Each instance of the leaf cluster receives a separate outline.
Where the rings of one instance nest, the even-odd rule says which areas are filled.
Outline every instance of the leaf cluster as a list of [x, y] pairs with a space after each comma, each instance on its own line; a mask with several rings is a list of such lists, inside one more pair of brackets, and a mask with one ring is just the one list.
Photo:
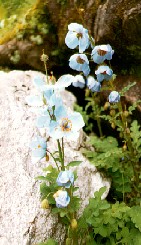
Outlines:
[[132, 183], [131, 181], [133, 174], [133, 169], [132, 165], [128, 156], [124, 153], [122, 148], [118, 146], [118, 143], [116, 139], [110, 136], [106, 138], [102, 139], [101, 139], [96, 136], [91, 136], [89, 142], [94, 148], [95, 149], [94, 151], [90, 151], [86, 150], [84, 152], [85, 156], [89, 159], [91, 164], [95, 165], [98, 169], [102, 170], [111, 179], [112, 183], [112, 187], [115, 192], [116, 192], [117, 196], [122, 197], [123, 193], [130, 192], [131, 192], [131, 187]]
[[114, 204], [109, 204], [106, 200], [102, 200], [101, 197], [105, 189], [101, 187], [100, 191], [95, 193], [95, 197], [90, 199], [89, 204], [85, 209], [82, 216], [79, 220], [79, 224], [80, 234], [86, 238], [89, 232], [89, 240], [84, 244], [92, 244], [99, 245], [103, 244], [110, 245], [120, 244], [137, 245], [141, 244], [141, 235], [140, 231], [141, 227], [141, 220], [139, 219], [141, 212], [141, 206], [135, 206], [131, 208], [126, 205], [125, 203], [121, 203], [117, 202]]

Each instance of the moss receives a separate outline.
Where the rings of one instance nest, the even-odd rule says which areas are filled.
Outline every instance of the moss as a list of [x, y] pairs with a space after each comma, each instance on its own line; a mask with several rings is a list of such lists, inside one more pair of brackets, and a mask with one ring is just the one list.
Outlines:
[[[0, 8], [0, 11], [4, 13], [2, 17], [1, 16], [0, 29], [0, 44], [2, 44], [10, 40], [16, 36], [20, 39], [20, 37], [22, 38], [29, 33], [34, 34], [37, 30], [37, 35], [41, 34], [45, 35], [49, 33], [49, 26], [43, 21], [45, 13], [44, 12], [45, 2], [47, 1], [37, 0], [27, 0], [23, 2], [19, 0], [12, 0], [9, 4], [9, 0], [0, 0], [2, 11]], [[39, 23], [39, 18], [42, 24], [38, 25]]]

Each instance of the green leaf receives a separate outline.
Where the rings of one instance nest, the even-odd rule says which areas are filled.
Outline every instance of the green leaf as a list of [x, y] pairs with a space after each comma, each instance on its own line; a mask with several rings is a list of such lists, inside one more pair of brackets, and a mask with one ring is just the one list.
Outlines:
[[101, 139], [95, 136], [91, 136], [90, 138], [90, 142], [96, 149], [96, 151], [101, 152], [106, 152], [113, 149], [114, 148], [118, 146], [118, 144], [117, 139], [114, 138], [110, 136], [104, 139]]
[[81, 162], [82, 164], [82, 161], [72, 161], [66, 166], [68, 167], [72, 167], [80, 165]]
[[38, 245], [57, 245], [58, 243], [54, 240], [50, 238], [50, 239], [47, 240], [47, 241], [39, 243]]
[[34, 178], [37, 180], [44, 180], [45, 182], [46, 178], [45, 176], [38, 176]]
[[139, 206], [135, 206], [131, 207], [131, 208], [129, 212], [132, 222], [134, 223], [136, 228], [138, 228], [141, 233], [141, 207]]
[[123, 95], [124, 97], [124, 94], [132, 87], [136, 85], [136, 82], [133, 82], [131, 83], [127, 86], [122, 89], [120, 93], [122, 97]]

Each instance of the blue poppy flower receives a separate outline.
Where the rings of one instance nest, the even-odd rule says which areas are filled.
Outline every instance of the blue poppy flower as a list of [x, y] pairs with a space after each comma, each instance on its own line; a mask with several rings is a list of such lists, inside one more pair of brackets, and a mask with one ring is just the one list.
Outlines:
[[79, 71], [83, 71], [84, 75], [86, 76], [90, 73], [89, 62], [89, 61], [86, 55], [84, 54], [75, 54], [71, 56], [69, 60], [69, 66], [73, 69]]
[[48, 102], [48, 105], [38, 111], [39, 116], [37, 118], [36, 122], [36, 126], [39, 128], [46, 128], [50, 127], [50, 124], [51, 120], [55, 120], [56, 122], [56, 118], [61, 116], [62, 114], [66, 113], [66, 110], [62, 102], [62, 99], [60, 97], [56, 97], [56, 96], [54, 93], [53, 95]]
[[84, 126], [84, 122], [82, 117], [80, 113], [76, 112], [72, 112], [74, 113], [67, 115], [69, 114], [65, 113], [60, 116], [59, 114], [57, 115], [56, 116], [56, 121], [51, 121], [49, 129], [49, 134], [52, 138], [56, 139], [60, 139], [60, 138], [64, 137], [70, 140], [76, 140], [79, 136], [79, 130]]
[[43, 96], [39, 95], [29, 95], [28, 97], [27, 95], [25, 99], [28, 105], [31, 106], [39, 107], [44, 105], [43, 98]]
[[93, 50], [92, 51], [91, 55], [94, 62], [98, 64], [102, 63], [105, 60], [111, 60], [112, 58], [112, 56], [114, 52], [115, 51], [111, 49], [113, 48], [108, 44], [107, 45], [103, 45], [95, 46]]
[[39, 136], [38, 136], [31, 142], [30, 147], [32, 151], [32, 157], [37, 158], [38, 161], [46, 156], [47, 144], [46, 140], [43, 138]]
[[74, 183], [74, 176], [73, 172], [72, 172], [69, 170], [64, 170], [66, 171], [61, 171], [58, 176], [56, 181], [59, 187], [60, 186], [65, 187], [65, 188], [69, 188], [71, 185], [72, 184]]
[[100, 82], [98, 82], [93, 78], [95, 77], [89, 76], [88, 75], [87, 82], [87, 87], [93, 92], [99, 92], [101, 87], [101, 86]]
[[43, 92], [44, 90], [45, 92], [49, 90], [51, 91], [52, 89], [52, 91], [61, 90], [65, 88], [66, 87], [70, 86], [74, 77], [73, 75], [67, 74], [62, 76], [55, 82], [57, 83], [53, 84], [47, 84], [47, 82], [43, 79], [40, 77], [35, 77], [33, 81], [34, 84], [37, 88], [38, 89]]
[[108, 98], [110, 103], [116, 103], [120, 101], [120, 94], [116, 91], [112, 91], [109, 96]]
[[65, 41], [66, 45], [71, 49], [73, 49], [77, 47], [78, 45], [79, 47], [79, 53], [82, 53], [88, 48], [89, 44], [89, 39], [88, 30], [83, 27], [82, 25], [76, 23], [72, 23], [68, 25], [68, 30], [69, 30], [66, 36]]
[[68, 206], [70, 202], [70, 198], [67, 192], [68, 191], [63, 190], [59, 190], [52, 196], [54, 197], [56, 202], [56, 206], [59, 208], [64, 208]]
[[110, 80], [113, 74], [112, 68], [111, 70], [109, 67], [110, 66], [103, 66], [105, 65], [101, 66], [103, 65], [99, 66], [97, 70], [96, 69], [95, 73], [97, 76], [97, 78], [98, 82], [102, 82], [104, 80], [108, 80], [106, 81]]
[[75, 87], [77, 87], [84, 88], [85, 86], [85, 80], [83, 76], [81, 75], [76, 75], [74, 78], [72, 85]]
[[[36, 126], [39, 128], [45, 128], [49, 127], [50, 121], [51, 121], [51, 117], [50, 112], [48, 107], [44, 107], [46, 108], [42, 108], [42, 110], [38, 111], [39, 115], [37, 118], [36, 122]], [[52, 113], [53, 113], [52, 109], [51, 112]]]

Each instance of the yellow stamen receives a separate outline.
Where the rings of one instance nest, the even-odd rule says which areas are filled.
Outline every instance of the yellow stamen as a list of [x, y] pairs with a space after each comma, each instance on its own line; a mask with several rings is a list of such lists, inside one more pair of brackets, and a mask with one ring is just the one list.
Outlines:
[[60, 124], [62, 131], [68, 131], [66, 132], [71, 131], [72, 125], [71, 121], [67, 118], [63, 118], [62, 121], [61, 126]]

